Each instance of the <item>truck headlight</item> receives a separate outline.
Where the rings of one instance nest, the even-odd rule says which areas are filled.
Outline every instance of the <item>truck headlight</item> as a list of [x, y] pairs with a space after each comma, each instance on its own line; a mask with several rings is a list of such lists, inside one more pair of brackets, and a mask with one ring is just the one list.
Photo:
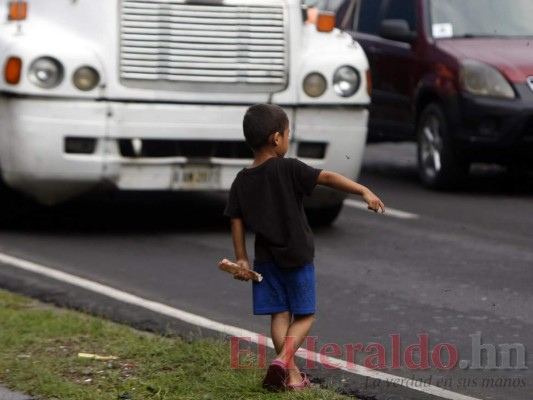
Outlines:
[[322, 95], [326, 91], [327, 87], [327, 83], [325, 78], [322, 74], [315, 72], [308, 74], [305, 78], [303, 82], [303, 87], [304, 91], [308, 96], [313, 97], [318, 97]]
[[73, 82], [75, 86], [79, 89], [83, 91], [89, 91], [95, 88], [98, 84], [100, 80], [99, 74], [94, 68], [87, 66], [79, 67], [75, 72], [73, 76]]
[[333, 79], [333, 88], [335, 92], [339, 95], [343, 97], [349, 97], [356, 93], [359, 88], [360, 84], [360, 78], [358, 72], [353, 68], [349, 66], [342, 66], [335, 71]]
[[505, 98], [512, 99], [516, 97], [514, 91], [509, 83], [499, 71], [493, 67], [485, 63], [473, 60], [466, 60], [462, 63], [461, 70], [461, 82], [463, 89], [467, 92], [475, 95], [484, 96]]
[[32, 62], [29, 68], [29, 80], [34, 84], [43, 88], [52, 88], [58, 86], [61, 82], [63, 78], [63, 67], [60, 62], [53, 58], [49, 57], [41, 57]]

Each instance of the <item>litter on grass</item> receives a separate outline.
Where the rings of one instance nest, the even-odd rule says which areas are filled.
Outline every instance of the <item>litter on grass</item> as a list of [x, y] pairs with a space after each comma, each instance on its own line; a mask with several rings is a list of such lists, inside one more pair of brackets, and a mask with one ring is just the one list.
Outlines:
[[78, 353], [78, 357], [85, 358], [100, 360], [108, 361], [109, 360], [114, 360], [118, 359], [118, 357], [109, 355], [100, 355], [89, 353]]

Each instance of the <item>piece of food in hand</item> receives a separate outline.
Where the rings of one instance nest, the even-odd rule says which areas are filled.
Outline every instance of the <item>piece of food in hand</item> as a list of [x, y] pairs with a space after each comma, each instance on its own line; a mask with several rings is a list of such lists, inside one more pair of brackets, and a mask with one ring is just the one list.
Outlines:
[[263, 278], [261, 274], [249, 269], [246, 269], [235, 263], [227, 259], [223, 259], [223, 260], [219, 262], [219, 268], [224, 271], [234, 274], [238, 272], [245, 271], [247, 278], [251, 279], [258, 282], [261, 282]]

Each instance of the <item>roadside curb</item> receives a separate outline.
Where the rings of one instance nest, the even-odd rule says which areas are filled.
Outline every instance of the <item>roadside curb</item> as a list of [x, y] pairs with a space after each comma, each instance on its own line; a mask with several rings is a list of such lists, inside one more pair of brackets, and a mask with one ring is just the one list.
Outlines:
[[[31, 297], [61, 307], [69, 308], [89, 314], [96, 315], [115, 322], [128, 325], [138, 330], [153, 332], [164, 335], [175, 335], [190, 339], [201, 337], [225, 338], [232, 335], [224, 334], [219, 331], [174, 317], [111, 297], [108, 293], [95, 292], [79, 285], [73, 285], [45, 276], [37, 276], [32, 272], [15, 268], [11, 265], [0, 262], [0, 288]], [[448, 398], [414, 390], [410, 388], [401, 386], [387, 388], [386, 392], [378, 386], [374, 387], [373, 378], [345, 373], [341, 371], [323, 370], [318, 373], [314, 371], [309, 371], [304, 368], [305, 372], [309, 372], [314, 380], [325, 382], [324, 388], [333, 387], [342, 394], [356, 396], [362, 400], [435, 400]], [[476, 399], [459, 395], [453, 399]], [[36, 400], [26, 398], [15, 400]], [[235, 336], [248, 336], [244, 333]]]
[[6, 388], [7, 387], [0, 386], [0, 399], [5, 400], [34, 400], [33, 398], [23, 393], [19, 392], [12, 391]]

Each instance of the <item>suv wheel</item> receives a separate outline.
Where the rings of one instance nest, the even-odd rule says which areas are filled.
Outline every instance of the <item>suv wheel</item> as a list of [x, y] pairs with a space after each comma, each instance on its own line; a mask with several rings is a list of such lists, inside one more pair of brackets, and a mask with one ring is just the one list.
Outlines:
[[468, 171], [468, 163], [458, 158], [453, 152], [450, 143], [445, 115], [441, 107], [436, 104], [430, 104], [424, 110], [421, 115], [417, 125], [417, 142], [418, 168], [420, 179], [425, 186], [432, 189], [449, 189], [457, 186]]

